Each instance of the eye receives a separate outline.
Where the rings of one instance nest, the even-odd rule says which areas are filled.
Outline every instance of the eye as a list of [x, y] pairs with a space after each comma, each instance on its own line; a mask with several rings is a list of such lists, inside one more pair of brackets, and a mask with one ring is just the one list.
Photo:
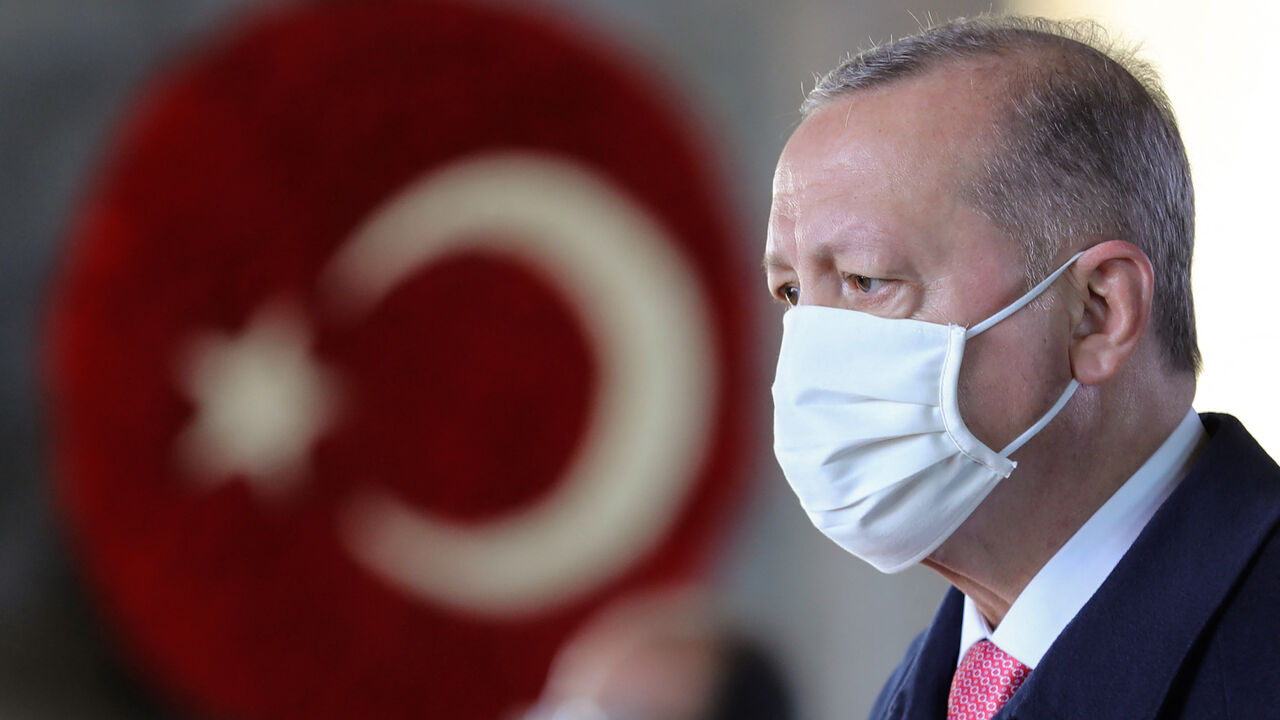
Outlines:
[[848, 276], [848, 280], [854, 284], [861, 293], [868, 294], [874, 292], [882, 287], [885, 282], [883, 279], [875, 278], [855, 274]]
[[777, 296], [789, 305], [794, 307], [799, 304], [800, 298], [800, 290], [796, 285], [786, 284], [777, 289]]

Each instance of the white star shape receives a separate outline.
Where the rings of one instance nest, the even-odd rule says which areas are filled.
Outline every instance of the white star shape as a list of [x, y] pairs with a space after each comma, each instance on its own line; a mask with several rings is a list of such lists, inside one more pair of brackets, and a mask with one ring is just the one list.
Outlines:
[[330, 426], [337, 413], [338, 385], [332, 373], [321, 366], [309, 351], [310, 331], [300, 312], [287, 304], [277, 303], [261, 308], [238, 336], [210, 332], [196, 338], [190, 345], [179, 381], [195, 405], [194, 419], [178, 438], [179, 461], [194, 479], [205, 485], [226, 481], [235, 475], [243, 475], [261, 496], [276, 499], [294, 490], [305, 477], [309, 453], [317, 438]]

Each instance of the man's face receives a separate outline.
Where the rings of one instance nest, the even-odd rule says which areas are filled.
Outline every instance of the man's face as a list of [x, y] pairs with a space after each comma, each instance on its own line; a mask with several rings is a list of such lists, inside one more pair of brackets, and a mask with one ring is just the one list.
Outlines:
[[[973, 325], [1020, 296], [1026, 282], [1023, 255], [1017, 244], [964, 201], [959, 186], [978, 168], [991, 123], [987, 85], [973, 69], [936, 72], [838, 98], [803, 122], [785, 147], [775, 174], [765, 264], [770, 292], [783, 303], [847, 308], [889, 318], [912, 318], [935, 323]], [[960, 400], [963, 418], [978, 438], [997, 451], [1033, 423], [1071, 379], [1066, 349], [1071, 330], [1050, 289], [1047, 303], [1030, 306], [967, 343], [961, 374]]]

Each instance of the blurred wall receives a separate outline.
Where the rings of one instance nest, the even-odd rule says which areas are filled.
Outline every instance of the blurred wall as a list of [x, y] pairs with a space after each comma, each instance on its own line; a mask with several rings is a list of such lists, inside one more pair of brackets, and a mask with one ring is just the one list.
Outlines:
[[[0, 428], [0, 676], [0, 717], [171, 717], [115, 660], [64, 552], [47, 495], [35, 347], [46, 283], [85, 182], [138, 86], [172, 54], [253, 0], [115, 0], [105, 4], [68, 0], [9, 0], [0, 7], [0, 220]], [[990, 9], [990, 3], [978, 0], [898, 3], [892, 0], [812, 0], [790, 3], [726, 0], [545, 0], [634, 49], [683, 97], [716, 147], [739, 217], [747, 264], [761, 252], [773, 163], [798, 116], [795, 109], [814, 75], [868, 42], [910, 32], [929, 15], [944, 18]], [[732, 613], [756, 629], [785, 662], [798, 688], [806, 718], [861, 718], [911, 636], [926, 623], [945, 585], [921, 569], [886, 578], [845, 554], [810, 528], [771, 458], [768, 387], [780, 327], [760, 281], [757, 312], [766, 328], [757, 359], [759, 423], [753, 491], [718, 574], [717, 588]]]

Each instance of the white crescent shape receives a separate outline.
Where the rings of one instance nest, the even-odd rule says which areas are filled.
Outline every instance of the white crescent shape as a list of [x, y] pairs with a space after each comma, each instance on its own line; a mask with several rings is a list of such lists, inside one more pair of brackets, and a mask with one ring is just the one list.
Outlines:
[[385, 491], [366, 491], [352, 500], [341, 520], [342, 538], [357, 561], [406, 592], [427, 601], [489, 616], [525, 615], [562, 603], [617, 575], [658, 540], [669, 527], [700, 466], [714, 400], [716, 358], [706, 306], [695, 275], [668, 233], [643, 209], [593, 171], [547, 155], [503, 153], [471, 157], [428, 174], [377, 210], [339, 251], [323, 279], [323, 289], [349, 313], [360, 314], [413, 273], [447, 253], [473, 249], [505, 253], [528, 262], [559, 288], [575, 307], [595, 347], [600, 374], [599, 389], [585, 435], [554, 490], [535, 504], [478, 524], [459, 524], [419, 512]]

